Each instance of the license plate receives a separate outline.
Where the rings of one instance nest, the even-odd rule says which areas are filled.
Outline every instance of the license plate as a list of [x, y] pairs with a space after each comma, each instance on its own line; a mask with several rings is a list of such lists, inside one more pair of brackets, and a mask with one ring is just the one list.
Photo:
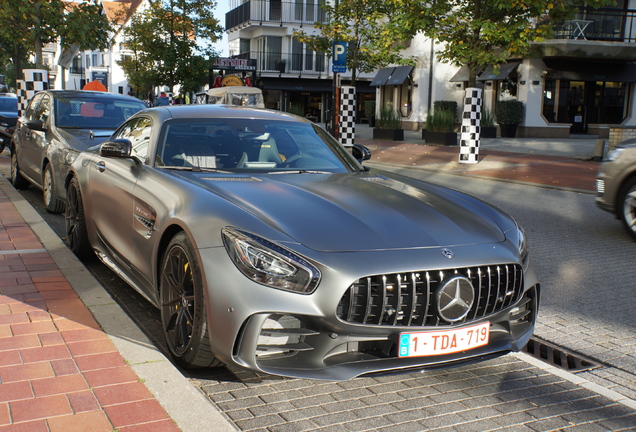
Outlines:
[[476, 325], [450, 330], [430, 331], [400, 334], [399, 357], [406, 357], [429, 356], [448, 354], [464, 351], [487, 345], [489, 341], [490, 322], [486, 322]]

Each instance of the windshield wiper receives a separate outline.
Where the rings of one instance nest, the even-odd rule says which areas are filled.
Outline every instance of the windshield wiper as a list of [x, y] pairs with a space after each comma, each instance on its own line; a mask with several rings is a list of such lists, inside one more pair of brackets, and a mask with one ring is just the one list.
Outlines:
[[215, 172], [229, 174], [232, 172], [228, 171], [221, 170], [214, 168], [203, 168], [196, 166], [170, 166], [166, 165], [165, 166], [161, 166], [157, 167], [159, 168], [184, 171], [199, 172]]
[[331, 174], [333, 173], [329, 171], [311, 170], [304, 169], [300, 169], [298, 170], [291, 170], [275, 171], [271, 171], [267, 173], [269, 174]]

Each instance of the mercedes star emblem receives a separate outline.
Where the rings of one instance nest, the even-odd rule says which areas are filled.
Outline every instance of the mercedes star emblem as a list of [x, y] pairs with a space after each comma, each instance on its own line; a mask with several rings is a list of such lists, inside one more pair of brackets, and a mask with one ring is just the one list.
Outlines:
[[466, 317], [473, 305], [475, 298], [475, 294], [473, 286], [469, 279], [463, 276], [457, 275], [446, 281], [439, 290], [437, 294], [438, 308], [440, 317], [448, 322], [456, 322], [461, 320]]

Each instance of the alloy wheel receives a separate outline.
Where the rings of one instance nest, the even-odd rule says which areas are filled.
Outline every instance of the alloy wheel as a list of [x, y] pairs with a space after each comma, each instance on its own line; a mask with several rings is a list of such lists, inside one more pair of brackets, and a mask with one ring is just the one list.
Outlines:
[[636, 185], [626, 194], [623, 206], [623, 215], [625, 224], [628, 229], [632, 231], [632, 233], [636, 233]]
[[195, 308], [194, 281], [192, 272], [186, 252], [182, 247], [176, 245], [167, 252], [167, 257], [162, 272], [162, 320], [167, 342], [176, 355], [181, 356], [185, 354], [192, 338]]
[[43, 183], [43, 196], [45, 205], [48, 207], [50, 206], [53, 199], [53, 186], [54, 188], [51, 170], [47, 167], [45, 169]]

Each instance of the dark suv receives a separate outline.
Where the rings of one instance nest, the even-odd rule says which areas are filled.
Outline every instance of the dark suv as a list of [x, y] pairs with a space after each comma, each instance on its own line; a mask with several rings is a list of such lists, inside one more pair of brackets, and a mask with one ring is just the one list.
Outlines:
[[101, 143], [112, 134], [119, 125], [130, 116], [146, 107], [140, 100], [126, 95], [94, 91], [72, 90], [49, 90], [36, 93], [25, 112], [18, 120], [11, 144], [11, 182], [17, 188], [27, 188], [31, 183], [42, 190], [46, 210], [53, 213], [60, 213], [64, 208], [65, 191], [63, 181], [69, 166], [80, 152]]
[[601, 166], [597, 178], [596, 186], [597, 190], [596, 204], [602, 209], [612, 213], [621, 220], [629, 233], [636, 239], [636, 140], [628, 140], [616, 146], [610, 151], [606, 160]]
[[4, 147], [9, 145], [17, 121], [18, 113], [18, 99], [16, 95], [12, 93], [0, 93], [0, 154], [4, 149]]

